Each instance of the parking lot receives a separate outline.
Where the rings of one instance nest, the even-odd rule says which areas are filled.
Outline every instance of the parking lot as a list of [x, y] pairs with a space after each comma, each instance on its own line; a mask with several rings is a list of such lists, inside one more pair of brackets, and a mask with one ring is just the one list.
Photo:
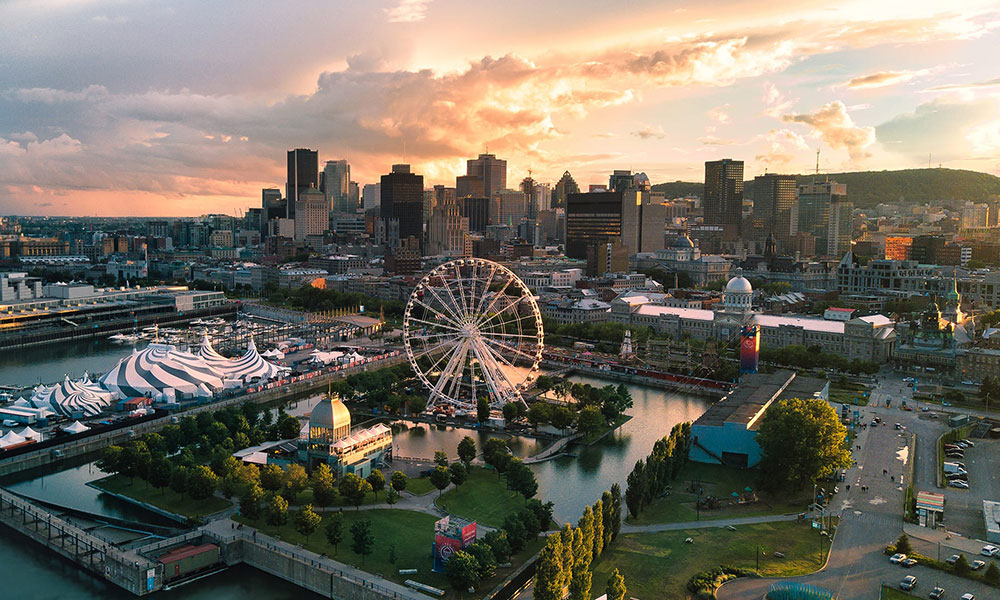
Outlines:
[[948, 487], [943, 492], [946, 498], [945, 509], [945, 524], [947, 529], [971, 538], [984, 539], [986, 534], [982, 513], [982, 500], [1000, 500], [1000, 475], [997, 470], [996, 458], [1000, 449], [1000, 440], [973, 439], [975, 446], [965, 450], [965, 459], [959, 461], [966, 465], [970, 489], [966, 490]]

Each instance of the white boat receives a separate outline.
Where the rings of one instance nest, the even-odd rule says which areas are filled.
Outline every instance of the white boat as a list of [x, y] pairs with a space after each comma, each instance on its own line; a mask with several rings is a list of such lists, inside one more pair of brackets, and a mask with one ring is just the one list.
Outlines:
[[194, 320], [189, 323], [192, 325], [205, 325], [207, 324], [205, 320], [199, 318]]
[[214, 326], [218, 326], [225, 325], [226, 321], [220, 318], [215, 319], [207, 320], [202, 323], [205, 325]]
[[132, 334], [115, 334], [107, 338], [116, 343], [134, 343], [140, 339], [140, 336]]

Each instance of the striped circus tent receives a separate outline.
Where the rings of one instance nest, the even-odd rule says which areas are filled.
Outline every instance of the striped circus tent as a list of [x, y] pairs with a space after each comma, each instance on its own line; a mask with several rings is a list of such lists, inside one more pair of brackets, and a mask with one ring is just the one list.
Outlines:
[[35, 388], [34, 392], [28, 402], [34, 408], [50, 408], [60, 414], [67, 417], [81, 412], [84, 416], [96, 416], [114, 403], [115, 394], [106, 390], [96, 383], [90, 381], [87, 375], [78, 380], [71, 380], [67, 375], [62, 383], [51, 386], [39, 386]]
[[222, 389], [225, 375], [209, 364], [201, 357], [185, 351], [180, 351], [174, 345], [152, 343], [141, 351], [135, 351], [129, 356], [120, 360], [115, 366], [99, 380], [102, 387], [123, 397], [148, 396], [155, 398], [170, 397], [176, 394], [205, 396], [206, 391]]
[[206, 333], [197, 355], [208, 364], [223, 374], [226, 380], [238, 380], [243, 381], [255, 379], [268, 380], [274, 378], [287, 368], [276, 365], [264, 359], [258, 351], [251, 336], [246, 353], [241, 357], [233, 359], [226, 358], [220, 354], [212, 347], [210, 340]]

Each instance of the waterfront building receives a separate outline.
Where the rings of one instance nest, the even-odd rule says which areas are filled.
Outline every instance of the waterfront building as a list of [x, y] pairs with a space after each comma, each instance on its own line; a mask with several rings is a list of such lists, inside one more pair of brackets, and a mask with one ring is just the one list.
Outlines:
[[310, 471], [319, 464], [326, 462], [338, 479], [347, 473], [353, 473], [363, 478], [382, 466], [384, 458], [392, 454], [392, 433], [388, 427], [380, 423], [370, 428], [352, 430], [350, 412], [338, 397], [326, 396], [314, 408], [310, 415], [308, 425], [299, 441], [300, 461], [305, 462]]
[[777, 402], [791, 398], [810, 399], [826, 402], [829, 394], [829, 381], [800, 376], [789, 370], [780, 370], [771, 374], [743, 374], [739, 385], [722, 400], [714, 404], [693, 423], [691, 428], [692, 446], [688, 456], [692, 461], [713, 464], [720, 464], [738, 468], [752, 468], [760, 463], [761, 451], [756, 438], [761, 419], [768, 408]]

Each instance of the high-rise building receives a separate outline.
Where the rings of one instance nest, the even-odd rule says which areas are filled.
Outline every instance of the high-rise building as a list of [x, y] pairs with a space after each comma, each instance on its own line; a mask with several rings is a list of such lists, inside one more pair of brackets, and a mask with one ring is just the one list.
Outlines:
[[[428, 223], [428, 234], [427, 255], [433, 255], [466, 256], [466, 245], [469, 235], [469, 219], [461, 216], [458, 204], [454, 198], [443, 200], [435, 205], [433, 212]], [[453, 192], [453, 188], [444, 188]], [[436, 186], [435, 193], [437, 188], [442, 186]]]
[[888, 260], [910, 260], [912, 256], [913, 238], [908, 236], [886, 236], [885, 242], [884, 258]]
[[360, 205], [360, 189], [358, 183], [350, 180], [348, 187], [349, 192], [348, 194], [350, 211], [355, 213]]
[[492, 198], [490, 220], [493, 225], [507, 225], [516, 228], [523, 219], [527, 218], [528, 209], [527, 198], [522, 190], [504, 190], [497, 191]]
[[495, 193], [507, 188], [507, 160], [498, 159], [492, 154], [480, 154], [477, 159], [468, 159], [466, 176], [482, 179], [482, 196], [492, 198]]
[[609, 178], [609, 182], [608, 191], [626, 191], [634, 187], [635, 187], [635, 180], [633, 175], [630, 170], [614, 170], [612, 174]]
[[295, 201], [301, 193], [309, 189], [318, 187], [318, 150], [300, 149], [287, 151], [287, 177], [286, 181], [287, 217], [294, 219]]
[[362, 191], [362, 207], [365, 211], [372, 209], [378, 209], [380, 205], [381, 183], [376, 183], [374, 184], [365, 184]]
[[797, 185], [795, 175], [766, 174], [755, 177], [753, 185], [753, 219], [755, 223], [760, 223], [764, 238], [773, 234], [782, 250], [787, 251], [788, 242], [798, 231]]
[[474, 197], [485, 197], [484, 187], [484, 183], [481, 177], [466, 175], [456, 177], [456, 190], [459, 198]]
[[346, 160], [332, 160], [326, 162], [322, 172], [320, 189], [324, 193], [332, 214], [339, 214], [354, 212], [354, 206], [351, 206], [349, 185], [350, 181], [350, 167]]
[[262, 213], [264, 221], [276, 218], [283, 218], [287, 216], [287, 208], [285, 202], [282, 198], [281, 191], [276, 188], [266, 188], [262, 190]]
[[566, 204], [566, 200], [569, 194], [576, 194], [580, 193], [580, 188], [572, 176], [569, 171], [565, 171], [553, 190], [551, 197], [550, 208], [565, 208]]
[[961, 228], [981, 228], [990, 226], [990, 209], [989, 205], [984, 203], [978, 204], [968, 201], [962, 206], [961, 221]]
[[538, 196], [538, 187], [537, 182], [530, 176], [523, 179], [520, 185], [520, 191], [525, 195], [526, 209], [526, 218], [535, 220], [538, 210], [539, 201]]
[[381, 176], [380, 203], [380, 216], [384, 221], [396, 220], [399, 224], [399, 239], [405, 239], [411, 237], [419, 241], [423, 239], [423, 201], [424, 197], [423, 182], [423, 176], [412, 173], [408, 164], [397, 164], [392, 166], [391, 174]]
[[741, 238], [744, 162], [728, 159], [716, 161], [706, 161], [705, 166], [705, 178], [703, 202], [704, 216], [704, 224], [708, 226], [716, 226], [721, 228], [723, 240], [732, 241]]
[[852, 225], [851, 220], [851, 213], [853, 206], [847, 199], [847, 185], [828, 181], [822, 182], [818, 181], [798, 186], [798, 225], [799, 231], [813, 235], [816, 240], [816, 251], [818, 255], [836, 258], [843, 255], [850, 247]]
[[573, 258], [586, 259], [588, 246], [609, 243], [613, 238], [618, 240], [629, 255], [641, 252], [651, 252], [664, 247], [665, 207], [659, 203], [643, 202], [643, 194], [639, 189], [626, 192], [599, 192], [568, 195], [566, 210], [566, 256]]
[[482, 197], [464, 197], [459, 200], [461, 215], [469, 219], [469, 228], [471, 232], [486, 233], [489, 222], [489, 199]]
[[297, 242], [305, 241], [308, 236], [322, 236], [329, 226], [329, 208], [324, 194], [314, 187], [300, 193], [295, 203], [294, 238]]

